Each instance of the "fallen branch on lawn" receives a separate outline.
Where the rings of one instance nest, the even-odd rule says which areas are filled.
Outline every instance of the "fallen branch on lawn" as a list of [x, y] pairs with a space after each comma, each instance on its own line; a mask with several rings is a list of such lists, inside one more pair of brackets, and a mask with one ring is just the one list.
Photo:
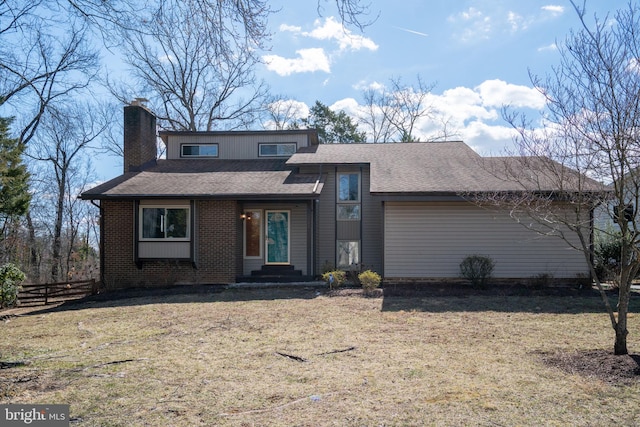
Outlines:
[[141, 359], [128, 359], [112, 361], [89, 366], [83, 368], [79, 368], [73, 371], [81, 371], [93, 368], [99, 368], [111, 365], [114, 365], [126, 363], [139, 361], [148, 360], [148, 359], [143, 358]]
[[344, 349], [340, 349], [322, 353], [316, 355], [321, 356], [333, 354], [341, 353], [355, 350], [356, 349], [355, 345]]
[[278, 355], [294, 360], [300, 362], [307, 362], [307, 360], [301, 357], [284, 353], [280, 352], [274, 352]]

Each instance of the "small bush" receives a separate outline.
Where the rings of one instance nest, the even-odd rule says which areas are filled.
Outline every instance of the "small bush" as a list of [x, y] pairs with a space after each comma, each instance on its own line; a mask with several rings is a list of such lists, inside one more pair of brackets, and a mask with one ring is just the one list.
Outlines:
[[380, 275], [370, 270], [366, 270], [358, 275], [359, 281], [363, 288], [365, 294], [368, 295], [370, 294], [380, 285], [381, 279]]
[[486, 287], [492, 276], [492, 274], [495, 264], [493, 260], [489, 257], [477, 255], [472, 255], [466, 257], [460, 264], [460, 272], [462, 277], [470, 281], [473, 286], [480, 287]]
[[531, 287], [538, 289], [542, 289], [547, 288], [553, 285], [554, 277], [551, 273], [540, 273], [530, 278], [529, 282]]
[[333, 271], [329, 271], [322, 274], [322, 278], [329, 286], [331, 290], [340, 286], [345, 282], [346, 278], [346, 273], [341, 270], [335, 270]]
[[0, 267], [0, 308], [11, 307], [15, 305], [17, 301], [18, 294], [21, 289], [20, 283], [24, 281], [25, 275], [16, 265], [9, 263]]
[[594, 265], [598, 278], [602, 281], [615, 281], [620, 271], [621, 255], [622, 236], [620, 232], [614, 232], [610, 234], [600, 234], [596, 240], [594, 251]]
[[326, 260], [323, 264], [322, 263], [321, 270], [322, 274], [331, 272], [336, 270], [335, 265]]

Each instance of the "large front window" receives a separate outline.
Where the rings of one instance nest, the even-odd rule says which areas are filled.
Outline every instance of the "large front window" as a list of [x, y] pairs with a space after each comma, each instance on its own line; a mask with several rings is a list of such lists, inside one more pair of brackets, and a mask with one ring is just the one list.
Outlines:
[[141, 224], [141, 234], [140, 238], [144, 240], [165, 239], [174, 239], [189, 240], [189, 207], [149, 207], [145, 206], [140, 208]]

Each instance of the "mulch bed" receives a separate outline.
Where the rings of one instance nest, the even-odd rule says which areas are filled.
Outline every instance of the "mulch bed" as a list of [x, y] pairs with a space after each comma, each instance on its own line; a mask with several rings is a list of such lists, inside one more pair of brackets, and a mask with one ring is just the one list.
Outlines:
[[640, 355], [614, 355], [613, 352], [604, 350], [583, 350], [585, 351], [545, 353], [539, 353], [542, 360], [547, 366], [555, 367], [569, 374], [575, 374], [590, 378], [594, 378], [613, 385], [629, 385], [640, 383]]

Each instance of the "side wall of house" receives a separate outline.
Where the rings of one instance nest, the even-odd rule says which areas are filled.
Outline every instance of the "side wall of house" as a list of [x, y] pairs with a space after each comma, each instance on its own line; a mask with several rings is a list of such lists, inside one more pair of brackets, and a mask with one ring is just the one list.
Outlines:
[[[402, 203], [396, 202], [385, 202], [385, 278], [459, 278], [459, 263], [467, 256], [476, 254], [490, 257], [496, 262], [493, 277], [527, 279], [544, 274], [559, 279], [588, 277], [589, 271], [583, 253], [572, 248], [567, 242], [556, 236], [543, 236], [526, 228], [509, 217], [508, 212], [496, 212], [482, 209], [470, 203], [462, 202]], [[568, 231], [565, 235], [574, 240], [573, 244], [578, 244], [577, 235]]]
[[103, 200], [102, 204], [103, 218], [103, 279], [107, 288], [123, 288], [135, 286], [163, 286], [184, 283], [217, 284], [234, 282], [241, 268], [241, 253], [238, 246], [241, 241], [239, 235], [240, 229], [238, 219], [240, 215], [238, 204], [234, 201], [220, 201], [210, 200], [196, 201], [194, 231], [195, 265], [188, 261], [180, 261], [169, 259], [144, 260], [139, 269], [135, 261], [135, 218], [137, 214], [134, 201], [117, 201]]

